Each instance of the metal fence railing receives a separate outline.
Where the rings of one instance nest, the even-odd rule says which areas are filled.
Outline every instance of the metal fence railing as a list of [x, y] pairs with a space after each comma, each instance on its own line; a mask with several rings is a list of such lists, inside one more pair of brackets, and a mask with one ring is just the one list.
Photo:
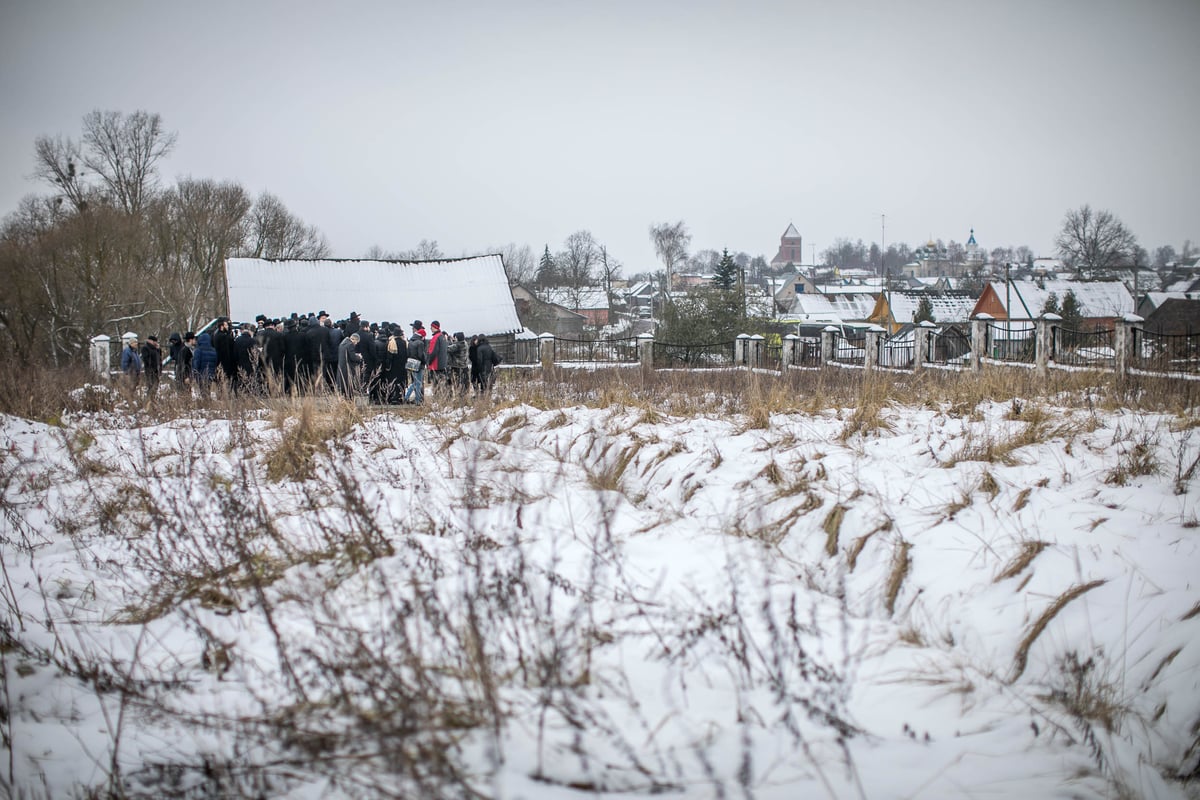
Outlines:
[[[788, 337], [778, 343], [759, 336], [742, 336], [734, 341], [699, 344], [685, 344], [653, 341], [653, 366], [658, 369], [751, 366], [772, 370], [781, 370], [785, 360], [794, 367], [821, 367], [824, 361], [825, 347], [829, 347], [830, 363], [866, 366], [868, 346], [875, 348], [870, 360], [882, 368], [915, 369], [918, 363], [961, 369], [974, 367], [973, 353], [978, 352], [986, 361], [1099, 369], [1136, 369], [1148, 372], [1200, 375], [1200, 333], [1166, 334], [1129, 325], [1125, 333], [1114, 327], [1086, 331], [1074, 330], [1046, 321], [1043, 335], [1049, 349], [1038, 359], [1038, 323], [1022, 321], [978, 321], [969, 331], [957, 324], [885, 337], [880, 333], [827, 331], [828, 340]], [[638, 338], [602, 339], [572, 339], [555, 337], [549, 345], [554, 363], [612, 365], [639, 363], [642, 343]], [[511, 346], [512, 357], [504, 362], [516, 365], [539, 365], [546, 340], [518, 339]], [[1119, 357], [1118, 342], [1125, 342], [1127, 357]], [[112, 360], [115, 367], [120, 345], [114, 341]], [[972, 338], [982, 332], [984, 341], [977, 343]], [[920, 355], [917, 342], [926, 342]]]
[[866, 336], [852, 338], [845, 336], [840, 332], [834, 332], [833, 337], [832, 359], [836, 362], [844, 364], [861, 365], [865, 364], [866, 347]]
[[554, 342], [556, 362], [621, 363], [635, 363], [639, 360], [637, 339], [631, 338], [595, 340], [556, 338]]
[[889, 337], [881, 341], [878, 362], [880, 366], [894, 368], [909, 369], [913, 367], [915, 354], [915, 341], [910, 332], [898, 337]]
[[1062, 365], [1113, 368], [1116, 362], [1115, 329], [1088, 331], [1081, 331], [1054, 325], [1051, 329], [1051, 358], [1056, 363]]
[[1134, 330], [1133, 365], [1139, 368], [1150, 371], [1185, 374], [1200, 374], [1200, 333], [1174, 334], [1167, 334], [1146, 330]]
[[989, 323], [987, 327], [985, 352], [994, 360], [1019, 363], [1034, 363], [1036, 359], [1036, 323], [1021, 321], [1004, 321], [997, 323]]
[[969, 360], [972, 349], [972, 344], [970, 336], [958, 327], [947, 327], [931, 332], [927, 344], [926, 362], [946, 366], [965, 366]]
[[677, 368], [681, 367], [694, 368], [727, 367], [735, 364], [735, 353], [736, 343], [732, 341], [728, 342], [693, 345], [664, 343], [655, 341], [653, 355], [655, 368]]

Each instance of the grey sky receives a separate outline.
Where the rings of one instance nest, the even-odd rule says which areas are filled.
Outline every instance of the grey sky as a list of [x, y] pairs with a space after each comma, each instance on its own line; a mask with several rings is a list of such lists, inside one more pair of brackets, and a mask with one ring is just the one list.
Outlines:
[[158, 112], [180, 139], [161, 171], [167, 180], [183, 176], [236, 180], [256, 194], [266, 188], [328, 236], [335, 256], [358, 257], [374, 244], [393, 251], [435, 238], [448, 255], [475, 254], [510, 242], [554, 249], [574, 230], [589, 229], [631, 272], [657, 268], [647, 226], [683, 218], [693, 232], [693, 249], [726, 247], [771, 257], [789, 221], [819, 253], [838, 236], [878, 242], [885, 213], [887, 241], [965, 240], [972, 226], [984, 248], [1026, 244], [1048, 256], [1066, 210], [1087, 203], [1116, 212], [1147, 248], [1200, 240], [1200, 0], [1019, 0], [1000, 2], [550, 2], [171, 2], [0, 0], [0, 213], [12, 212], [23, 195], [47, 190], [28, 179], [37, 134], [79, 135], [81, 116], [93, 109]]

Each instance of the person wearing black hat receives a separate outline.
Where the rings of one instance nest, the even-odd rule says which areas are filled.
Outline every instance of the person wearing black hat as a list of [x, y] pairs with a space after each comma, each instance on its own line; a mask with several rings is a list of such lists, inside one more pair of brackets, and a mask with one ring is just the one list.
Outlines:
[[189, 388], [191, 373], [192, 352], [179, 332], [172, 332], [169, 336], [169, 359], [173, 368], [173, 375], [177, 389], [183, 391]]
[[217, 352], [219, 366], [228, 386], [232, 386], [236, 373], [236, 355], [234, 351], [234, 335], [231, 327], [231, 323], [228, 317], [219, 317], [216, 331], [213, 337], [212, 343]]
[[162, 361], [162, 355], [157, 335], [150, 333], [141, 349], [141, 354], [149, 401], [155, 398], [160, 378]]
[[284, 373], [284, 390], [290, 395], [298, 395], [301, 389], [300, 380], [300, 366], [303, 355], [305, 340], [304, 333], [299, 329], [299, 325], [296, 319], [290, 319], [285, 322], [284, 342], [285, 346]]

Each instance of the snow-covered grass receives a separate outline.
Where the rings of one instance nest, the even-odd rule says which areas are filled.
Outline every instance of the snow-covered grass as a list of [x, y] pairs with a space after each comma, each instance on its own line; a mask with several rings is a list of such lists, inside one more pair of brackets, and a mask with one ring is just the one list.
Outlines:
[[1019, 370], [1014, 377], [825, 375], [645, 375], [626, 370], [503, 380], [489, 402], [378, 410], [321, 398], [263, 403], [161, 399], [151, 406], [95, 388], [42, 397], [44, 413], [1, 416], [0, 643], [4, 790], [18, 797], [645, 797], [1196, 797], [1200, 792], [1199, 434], [1191, 396], [1166, 384], [1117, 385], [1070, 373], [1043, 385]]

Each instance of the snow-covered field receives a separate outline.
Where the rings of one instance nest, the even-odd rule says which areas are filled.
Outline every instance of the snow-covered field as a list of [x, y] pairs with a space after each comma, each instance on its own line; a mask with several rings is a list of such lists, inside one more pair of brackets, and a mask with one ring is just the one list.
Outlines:
[[985, 405], [966, 413], [895, 406], [850, 435], [851, 413], [775, 414], [764, 427], [747, 417], [674, 416], [627, 407], [376, 413], [351, 425], [338, 410], [149, 424], [123, 414], [71, 414], [54, 426], [3, 416], [0, 628], [4, 677], [0, 785], [14, 796], [279, 797], [500, 797], [1009, 798], [1200, 797], [1200, 435], [1193, 419], [1045, 406], [1033, 403]]

